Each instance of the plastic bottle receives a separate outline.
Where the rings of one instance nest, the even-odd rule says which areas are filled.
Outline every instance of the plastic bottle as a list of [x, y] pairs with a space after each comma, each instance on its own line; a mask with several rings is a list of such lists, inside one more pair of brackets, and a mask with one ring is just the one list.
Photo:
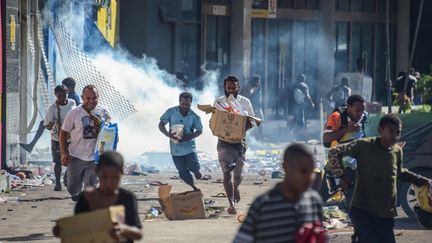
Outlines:
[[152, 207], [150, 210], [151, 213], [153, 217], [157, 217], [159, 215], [159, 211], [155, 208]]

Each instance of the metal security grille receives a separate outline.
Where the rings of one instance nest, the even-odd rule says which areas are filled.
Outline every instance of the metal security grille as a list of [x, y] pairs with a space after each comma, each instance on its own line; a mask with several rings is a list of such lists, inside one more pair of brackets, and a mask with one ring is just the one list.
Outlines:
[[122, 120], [137, 112], [133, 105], [112, 86], [110, 84], [106, 79], [97, 69], [87, 55], [81, 51], [66, 29], [60, 21], [55, 19], [54, 20], [50, 19], [48, 22], [51, 29], [53, 31], [61, 58], [62, 65], [64, 70], [67, 75], [74, 78], [77, 82], [77, 89], [82, 90], [86, 84], [92, 84], [96, 86], [100, 94], [99, 104], [108, 109], [115, 120]]
[[[18, 1], [8, 1], [6, 5], [5, 18], [5, 53], [6, 66], [5, 67], [5, 80], [4, 78], [5, 86], [4, 94], [6, 97], [5, 126], [6, 140], [4, 145], [5, 147], [5, 164], [11, 166], [20, 162], [20, 157], [18, 144], [20, 140], [19, 133], [20, 125], [19, 127], [20, 115], [20, 87], [21, 77], [20, 73], [21, 71], [20, 62], [21, 46], [20, 42], [21, 36], [21, 26], [18, 12], [19, 10]], [[12, 37], [15, 33], [15, 38]]]

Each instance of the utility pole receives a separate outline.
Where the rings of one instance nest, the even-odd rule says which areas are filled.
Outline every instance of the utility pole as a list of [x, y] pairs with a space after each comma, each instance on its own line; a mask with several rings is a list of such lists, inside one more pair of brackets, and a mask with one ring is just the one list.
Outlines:
[[[27, 116], [28, 108], [27, 110], [28, 96], [28, 66], [27, 68], [28, 60], [28, 44], [27, 40], [29, 28], [29, 5], [27, 0], [19, 0], [20, 22], [20, 36], [19, 45], [20, 49], [15, 50], [20, 52], [20, 57], [19, 64], [20, 62], [19, 88], [19, 142], [26, 144], [27, 142]], [[22, 149], [17, 145], [19, 150], [19, 163], [24, 165], [27, 161], [27, 152]]]

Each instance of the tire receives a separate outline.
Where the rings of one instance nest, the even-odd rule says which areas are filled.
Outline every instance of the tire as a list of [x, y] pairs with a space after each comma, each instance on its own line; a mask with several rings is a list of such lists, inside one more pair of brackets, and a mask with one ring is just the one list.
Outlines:
[[[414, 211], [413, 208], [416, 204], [416, 200], [414, 190], [412, 185], [407, 183], [402, 183], [398, 189], [399, 191], [398, 196], [399, 194], [401, 198], [400, 201], [401, 205], [406, 215], [413, 220], [416, 220], [416, 216]], [[414, 172], [415, 170], [417, 174], [424, 176], [428, 178], [432, 178], [432, 169], [414, 169]]]

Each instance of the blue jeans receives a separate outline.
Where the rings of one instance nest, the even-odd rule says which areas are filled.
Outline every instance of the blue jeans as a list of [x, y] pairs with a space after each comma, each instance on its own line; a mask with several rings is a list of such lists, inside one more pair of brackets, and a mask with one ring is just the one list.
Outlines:
[[186, 183], [189, 185], [193, 186], [194, 184], [193, 178], [190, 172], [195, 173], [199, 171], [200, 167], [198, 160], [197, 154], [195, 152], [182, 156], [172, 156], [175, 165], [179, 173], [179, 177]]
[[359, 243], [383, 243], [381, 242], [390, 243], [394, 243], [396, 242], [393, 230], [395, 223], [394, 218], [383, 218], [362, 210], [351, 207], [350, 212], [350, 217], [355, 227]]

